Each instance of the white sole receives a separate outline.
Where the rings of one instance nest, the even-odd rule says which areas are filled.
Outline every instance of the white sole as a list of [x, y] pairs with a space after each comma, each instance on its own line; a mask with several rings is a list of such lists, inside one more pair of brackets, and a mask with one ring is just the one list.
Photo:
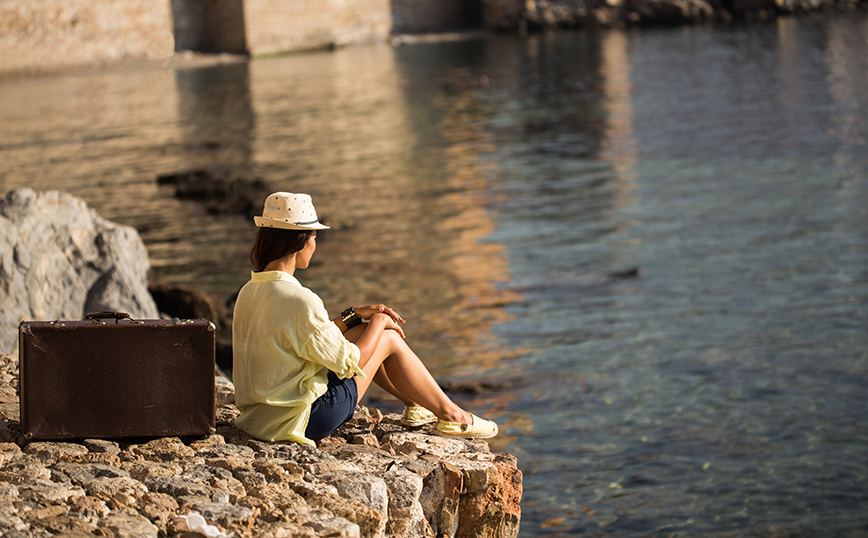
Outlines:
[[498, 435], [499, 429], [491, 433], [465, 434], [454, 434], [443, 432], [435, 427], [433, 428], [433, 432], [438, 435], [447, 438], [474, 439], [487, 439], [492, 438]]

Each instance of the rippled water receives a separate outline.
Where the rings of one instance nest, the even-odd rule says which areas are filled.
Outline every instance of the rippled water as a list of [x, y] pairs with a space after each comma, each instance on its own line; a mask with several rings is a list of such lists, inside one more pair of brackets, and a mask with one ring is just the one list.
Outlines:
[[105, 217], [138, 227], [152, 255], [152, 280], [188, 285], [228, 297], [248, 278], [247, 248], [254, 229], [243, 217], [217, 216], [155, 184], [157, 174], [208, 166], [230, 167], [237, 176], [263, 178], [277, 189], [312, 193], [324, 221], [339, 225], [322, 240], [314, 265], [299, 277], [323, 296], [331, 311], [370, 300], [385, 300], [410, 319], [409, 337], [439, 379], [489, 382], [499, 389], [461, 398], [462, 403], [499, 421], [503, 432], [491, 445], [517, 455], [525, 477], [521, 536], [868, 536], [868, 122], [868, 16], [851, 13], [765, 24], [491, 38], [397, 48], [373, 46], [200, 68], [100, 73], [0, 82], [0, 191], [20, 186], [65, 189], [84, 198]]

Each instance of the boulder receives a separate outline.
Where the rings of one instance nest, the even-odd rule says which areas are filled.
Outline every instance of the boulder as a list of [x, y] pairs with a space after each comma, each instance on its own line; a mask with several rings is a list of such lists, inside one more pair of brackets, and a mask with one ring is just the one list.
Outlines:
[[45, 467], [45, 465], [36, 458], [28, 455], [23, 455], [18, 457], [15, 457], [5, 464], [0, 470], [0, 482], [6, 482], [12, 484], [24, 484], [40, 480], [51, 480], [51, 471]]
[[89, 496], [96, 498], [115, 506], [135, 506], [140, 498], [147, 494], [148, 490], [143, 483], [128, 477], [107, 477], [94, 480], [87, 484], [86, 491]]
[[109, 515], [111, 511], [109, 507], [103, 500], [88, 496], [81, 496], [70, 499], [67, 503], [71, 511], [75, 513], [84, 520], [96, 526], [100, 519]]
[[146, 247], [134, 228], [115, 224], [99, 216], [81, 200], [68, 194], [55, 191], [38, 193], [27, 187], [8, 192], [0, 201], [0, 305], [0, 351], [14, 353], [17, 347], [17, 325], [23, 320], [81, 319], [84, 313], [91, 311], [110, 310], [126, 312], [135, 318], [158, 318], [157, 308], [148, 291], [146, 275], [149, 265]]
[[231, 327], [231, 314], [227, 307], [210, 294], [196, 290], [162, 284], [151, 284], [149, 288], [149, 293], [153, 298], [159, 310], [171, 317], [176, 317], [180, 319], [191, 319], [202, 318], [213, 322], [220, 331]]

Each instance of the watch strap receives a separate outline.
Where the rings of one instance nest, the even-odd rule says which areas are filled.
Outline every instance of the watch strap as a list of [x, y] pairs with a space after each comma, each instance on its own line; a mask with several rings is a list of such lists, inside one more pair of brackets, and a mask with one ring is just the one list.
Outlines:
[[341, 313], [341, 319], [344, 324], [348, 329], [362, 323], [362, 319], [354, 311], [353, 307], [349, 307]]

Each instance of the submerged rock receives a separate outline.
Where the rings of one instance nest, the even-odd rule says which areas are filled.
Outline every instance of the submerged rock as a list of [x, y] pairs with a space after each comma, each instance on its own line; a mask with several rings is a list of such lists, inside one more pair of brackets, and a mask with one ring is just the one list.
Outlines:
[[157, 176], [158, 185], [174, 185], [176, 198], [201, 202], [205, 205], [209, 213], [215, 215], [235, 214], [247, 216], [250, 220], [261, 211], [263, 201], [272, 191], [268, 184], [260, 178], [249, 179], [242, 177], [234, 177], [229, 169], [215, 168], [183, 171]]

